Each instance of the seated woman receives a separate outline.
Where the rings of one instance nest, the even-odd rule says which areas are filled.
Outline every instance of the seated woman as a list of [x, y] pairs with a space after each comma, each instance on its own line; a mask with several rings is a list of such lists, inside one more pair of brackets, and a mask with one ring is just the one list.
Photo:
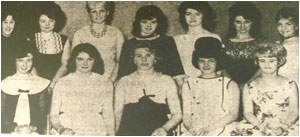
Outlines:
[[293, 81], [289, 79], [278, 74], [278, 69], [284, 64], [286, 56], [286, 51], [284, 47], [278, 44], [275, 44], [266, 42], [261, 44], [259, 48], [255, 51], [255, 57], [256, 63], [261, 70], [262, 74], [250, 82], [245, 85], [243, 94], [244, 116], [246, 120], [241, 121], [239, 125], [232, 135], [245, 135], [268, 136], [266, 135], [277, 136], [275, 135], [284, 136], [289, 135], [294, 136], [298, 136], [298, 131], [299, 127], [296, 123], [298, 116], [299, 111], [298, 108], [298, 93], [297, 84]]
[[104, 64], [98, 51], [93, 45], [85, 43], [84, 44], [80, 44], [73, 49], [68, 64], [68, 71], [71, 73], [59, 79], [53, 90], [53, 94], [50, 115], [50, 121], [54, 129], [61, 135], [90, 135], [97, 136], [114, 135], [114, 119], [112, 102], [113, 102], [113, 83], [103, 76], [104, 70]]
[[198, 69], [202, 72], [200, 76], [192, 76], [187, 79], [182, 88], [183, 110], [183, 122], [184, 126], [187, 130], [183, 135], [203, 136], [204, 135], [206, 136], [229, 135], [232, 124], [230, 124], [237, 119], [239, 107], [239, 89], [237, 83], [228, 78], [218, 74], [217, 71], [222, 69], [222, 50], [221, 52], [222, 45], [220, 41], [216, 38], [210, 37], [202, 37], [197, 40], [195, 44], [195, 49], [193, 53], [192, 62], [193, 66]]
[[[50, 81], [35, 75], [32, 75], [30, 72], [33, 66], [33, 56], [32, 52], [27, 46], [23, 46], [21, 43], [17, 46], [21, 47], [16, 49], [13, 55], [12, 55], [15, 61], [15, 74], [11, 75], [4, 79], [1, 83], [1, 99], [1, 113], [2, 111], [1, 120], [1, 129], [2, 133], [10, 133], [14, 132], [21, 133], [25, 133], [24, 130], [29, 134], [33, 132], [37, 132], [42, 135], [46, 124], [46, 109], [45, 105], [44, 94], [50, 82]], [[25, 39], [22, 43], [26, 43]]]
[[[135, 44], [131, 53], [131, 60], [137, 66], [137, 70], [130, 75], [122, 77], [117, 84], [115, 94], [115, 108], [116, 128], [117, 132], [116, 135], [121, 135], [132, 136], [136, 135], [141, 136], [148, 136], [152, 135], [157, 136], [163, 136], [170, 135], [169, 131], [179, 123], [181, 119], [181, 112], [179, 99], [175, 82], [168, 76], [155, 71], [155, 67], [160, 60], [156, 53], [155, 48], [148, 42], [142, 41]], [[171, 112], [171, 118], [169, 119], [166, 115]]]

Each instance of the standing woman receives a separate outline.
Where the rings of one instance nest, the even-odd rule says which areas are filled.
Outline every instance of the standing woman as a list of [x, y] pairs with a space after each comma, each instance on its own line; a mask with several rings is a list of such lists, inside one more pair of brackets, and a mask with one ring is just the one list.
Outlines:
[[[180, 122], [182, 114], [176, 85], [172, 78], [159, 72], [155, 71], [156, 64], [159, 60], [158, 50], [149, 42], [141, 41], [133, 45], [130, 53], [130, 60], [136, 65], [137, 69], [136, 71], [120, 79], [117, 84], [115, 94], [115, 107], [116, 128], [117, 132], [116, 135], [131, 136], [166, 136]], [[171, 115], [170, 120], [167, 115], [169, 112]], [[171, 71], [173, 68], [169, 68]]]
[[130, 61], [130, 52], [133, 52], [134, 48], [134, 45], [141, 41], [147, 41], [151, 43], [150, 45], [157, 50], [157, 55], [161, 56], [160, 62], [157, 62], [155, 69], [157, 71], [172, 77], [179, 75], [184, 74], [183, 68], [180, 59], [176, 46], [175, 42], [173, 38], [165, 35], [168, 27], [167, 19], [161, 9], [156, 6], [152, 5], [147, 5], [149, 6], [140, 7], [136, 13], [135, 20], [133, 23], [133, 27], [132, 34], [135, 37], [127, 41], [126, 41], [122, 49], [122, 53], [121, 53], [119, 70], [118, 74], [118, 78], [128, 75], [132, 73], [137, 69], [135, 64]]
[[50, 121], [54, 129], [61, 135], [97, 136], [114, 135], [114, 131], [115, 124], [113, 110], [113, 84], [104, 75], [103, 77], [104, 69], [103, 61], [100, 54], [94, 46], [85, 42], [84, 44], [80, 44], [73, 49], [68, 66], [68, 71], [71, 73], [59, 79], [53, 90], [53, 95], [50, 116]]
[[178, 35], [174, 37], [182, 63], [186, 75], [191, 76], [200, 75], [202, 71], [200, 71], [193, 66], [191, 62], [192, 58], [192, 54], [195, 48], [194, 47], [195, 42], [198, 38], [203, 37], [214, 37], [220, 40], [221, 41], [220, 37], [216, 34], [212, 33], [214, 31], [215, 25], [214, 19], [216, 18], [216, 14], [208, 3], [209, 2], [199, 1], [195, 1], [191, 2], [182, 2], [178, 9], [178, 11], [180, 15], [179, 19], [182, 26], [186, 32], [185, 34]]
[[124, 42], [124, 37], [122, 33], [119, 29], [112, 26], [108, 25], [112, 19], [113, 11], [113, 2], [106, 1], [104, 2], [86, 2], [86, 8], [89, 14], [91, 20], [91, 24], [83, 27], [76, 31], [73, 38], [72, 45], [72, 49], [79, 44], [84, 43], [92, 43], [101, 54], [104, 62], [104, 75], [112, 81], [114, 82], [117, 76], [118, 68], [118, 64], [122, 46]]
[[38, 23], [39, 28], [37, 28], [38, 31], [28, 38], [30, 44], [35, 51], [36, 65], [35, 65], [38, 75], [44, 78], [52, 80], [50, 87], [52, 89], [54, 85], [58, 78], [63, 76], [67, 71], [66, 67], [68, 58], [69, 58], [71, 49], [69, 41], [67, 36], [57, 33], [64, 27], [66, 19], [65, 15], [61, 8], [57, 4], [53, 3], [42, 4], [37, 13], [35, 23]]
[[279, 74], [280, 74], [287, 77], [292, 79], [292, 80], [296, 81], [297, 84], [299, 84], [299, 25], [298, 27], [299, 19], [299, 14], [295, 9], [291, 8], [283, 8], [278, 11], [275, 20], [277, 24], [277, 29], [283, 39], [282, 43], [285, 48], [286, 48], [287, 52], [287, 59], [285, 65], [282, 66], [279, 70]]
[[226, 46], [224, 51], [227, 56], [227, 62], [225, 66], [226, 70], [233, 80], [237, 82], [242, 90], [243, 84], [252, 78], [259, 68], [254, 64], [253, 51], [256, 49], [259, 42], [262, 41], [260, 33], [260, 27], [261, 15], [258, 9], [253, 3], [249, 2], [237, 2], [230, 8], [229, 13], [230, 18], [229, 21], [229, 28], [228, 33], [226, 37], [225, 44]]

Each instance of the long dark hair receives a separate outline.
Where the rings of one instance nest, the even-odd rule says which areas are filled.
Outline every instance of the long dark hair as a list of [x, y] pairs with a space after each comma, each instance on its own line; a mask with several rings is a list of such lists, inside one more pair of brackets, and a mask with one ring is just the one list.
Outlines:
[[79, 54], [79, 53], [83, 52], [87, 53], [90, 57], [94, 59], [94, 64], [92, 69], [92, 73], [93, 72], [103, 75], [101, 74], [104, 74], [104, 63], [99, 52], [98, 51], [94, 46], [88, 43], [84, 43], [76, 46], [72, 51], [70, 59], [68, 61], [68, 66], [67, 64], [68, 72], [75, 72], [76, 68], [76, 58]]
[[258, 38], [261, 36], [260, 31], [261, 14], [259, 10], [253, 3], [244, 1], [246, 2], [237, 2], [230, 8], [229, 13], [230, 18], [229, 21], [228, 33], [227, 34], [226, 39], [228, 39], [236, 37], [237, 33], [234, 23], [235, 19], [237, 16], [241, 16], [246, 19], [250, 20], [252, 23], [252, 25], [249, 34], [254, 38]]

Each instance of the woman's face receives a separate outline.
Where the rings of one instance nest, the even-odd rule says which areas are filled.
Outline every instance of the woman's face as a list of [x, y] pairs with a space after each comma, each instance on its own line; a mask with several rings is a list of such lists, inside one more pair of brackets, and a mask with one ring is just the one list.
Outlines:
[[276, 57], [259, 57], [258, 59], [258, 63], [260, 68], [263, 73], [272, 74], [272, 73], [276, 73], [278, 69], [278, 61]]
[[234, 25], [236, 29], [238, 35], [239, 34], [250, 34], [251, 27], [252, 25], [252, 21], [249, 20], [244, 18], [243, 16], [237, 16], [234, 21]]
[[105, 8], [104, 5], [105, 3], [104, 2], [98, 3], [98, 2], [92, 5], [90, 5], [90, 10], [91, 8], [90, 15], [91, 19], [93, 23], [101, 24], [105, 23], [106, 18], [109, 13], [108, 12]]
[[8, 15], [4, 21], [2, 21], [2, 34], [7, 35], [5, 36], [10, 36], [12, 33], [14, 29], [15, 24], [15, 20], [14, 20], [12, 15]]
[[52, 32], [54, 30], [55, 26], [55, 22], [56, 22], [55, 20], [50, 18], [46, 15], [41, 15], [39, 20], [39, 24], [40, 26], [41, 32], [46, 32], [44, 33]]
[[76, 61], [76, 72], [84, 73], [88, 73], [92, 72], [93, 67], [94, 63], [94, 58], [92, 58], [85, 52], [80, 52], [76, 58], [75, 61], [76, 59], [75, 63]]
[[141, 35], [142, 36], [147, 36], [151, 35], [155, 32], [158, 25], [158, 22], [156, 18], [152, 18], [154, 19], [148, 20], [143, 19], [140, 21]]
[[277, 24], [277, 29], [281, 35], [285, 38], [289, 38], [295, 36], [297, 32], [296, 32], [298, 28], [297, 24], [294, 23], [291, 19], [291, 17], [287, 19], [283, 18], [280, 19]]
[[195, 27], [201, 25], [202, 25], [202, 21], [203, 15], [202, 13], [194, 9], [188, 8], [185, 13], [185, 17], [186, 23], [189, 24], [187, 25], [191, 27]]
[[201, 56], [198, 60], [198, 64], [201, 72], [204, 74], [212, 74], [216, 72], [216, 67], [217, 63], [215, 59], [216, 58], [201, 58]]
[[17, 73], [22, 74], [30, 73], [28, 72], [31, 70], [33, 63], [33, 55], [30, 53], [28, 53], [26, 57], [21, 58], [17, 58], [16, 61], [16, 67]]
[[134, 57], [134, 63], [136, 64], [137, 68], [137, 70], [149, 70], [153, 69], [155, 61], [156, 61], [155, 56], [154, 54], [150, 52], [148, 48], [139, 48], [135, 50]]

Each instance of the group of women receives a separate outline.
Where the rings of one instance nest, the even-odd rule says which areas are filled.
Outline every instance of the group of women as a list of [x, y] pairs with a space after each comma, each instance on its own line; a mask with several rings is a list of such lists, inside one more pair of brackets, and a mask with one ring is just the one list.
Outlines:
[[66, 36], [59, 33], [63, 26], [66, 18], [61, 8], [54, 3], [41, 6], [36, 18], [37, 31], [33, 35], [24, 36], [17, 32], [19, 20], [17, 14], [8, 5], [2, 14], [2, 47], [1, 128], [2, 133], [30, 134], [31, 133], [46, 134], [47, 114], [51, 125], [50, 134], [65, 135], [139, 135], [158, 136], [173, 135], [176, 128], [182, 120], [183, 126], [176, 135], [191, 135], [196, 136], [207, 135], [298, 135], [298, 67], [299, 63], [298, 12], [290, 8], [283, 8], [277, 13], [275, 23], [283, 39], [276, 43], [269, 42], [260, 35], [261, 14], [254, 4], [250, 2], [236, 2], [229, 10], [229, 32], [223, 43], [218, 34], [214, 33], [216, 14], [207, 2], [182, 2], [178, 9], [180, 22], [187, 33], [173, 37], [165, 35], [168, 26], [167, 19], [161, 9], [153, 5], [144, 6], [138, 9], [133, 24], [132, 39], [126, 40], [119, 29], [110, 25], [113, 6], [113, 2], [92, 2], [86, 2], [86, 8], [91, 20], [91, 24], [78, 29], [75, 33], [71, 44]]

